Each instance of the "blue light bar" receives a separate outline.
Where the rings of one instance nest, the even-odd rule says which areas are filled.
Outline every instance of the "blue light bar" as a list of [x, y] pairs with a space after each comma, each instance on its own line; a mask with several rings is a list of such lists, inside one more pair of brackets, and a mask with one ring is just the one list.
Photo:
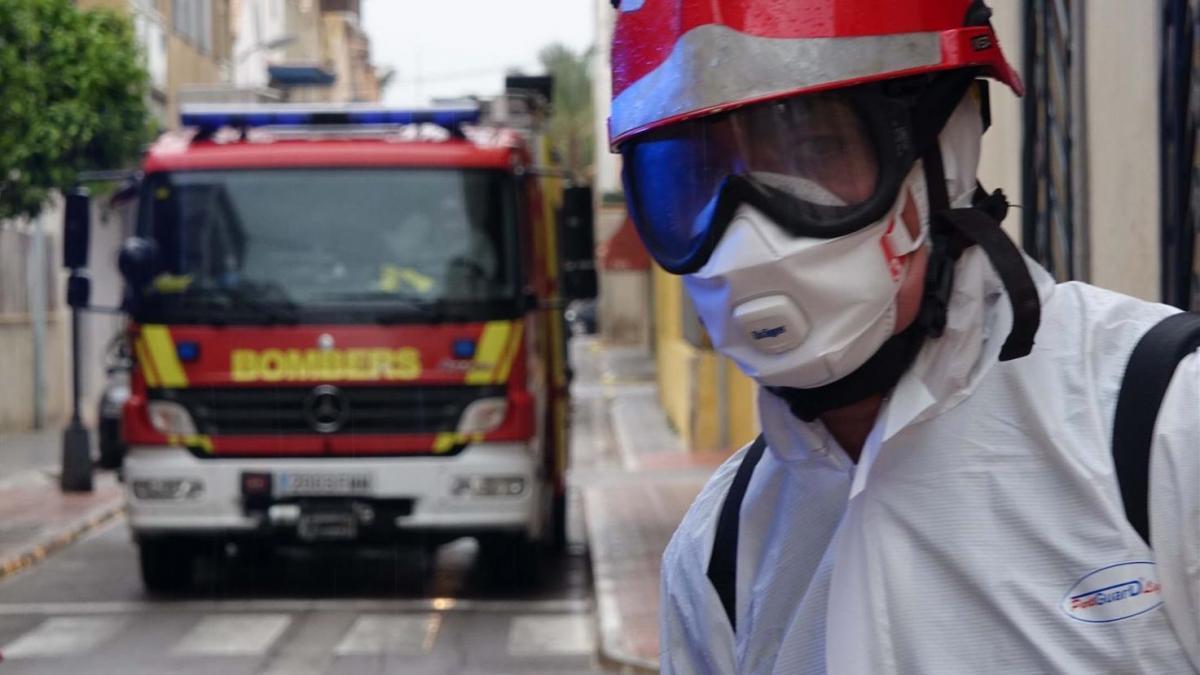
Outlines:
[[338, 106], [320, 107], [308, 105], [241, 106], [235, 105], [186, 106], [180, 111], [181, 126], [196, 128], [202, 134], [210, 134], [224, 127], [243, 129], [267, 127], [364, 126], [433, 124], [454, 132], [462, 125], [479, 123], [481, 112], [479, 108], [449, 108], [395, 109], [367, 106]]

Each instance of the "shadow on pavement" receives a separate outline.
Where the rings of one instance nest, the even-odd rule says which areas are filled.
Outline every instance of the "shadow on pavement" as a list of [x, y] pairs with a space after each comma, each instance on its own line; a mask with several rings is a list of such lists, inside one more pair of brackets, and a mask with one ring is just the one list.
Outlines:
[[590, 571], [586, 554], [578, 550], [546, 555], [536, 570], [517, 570], [501, 561], [490, 561], [479, 555], [479, 547], [473, 539], [462, 538], [432, 550], [414, 546], [362, 547], [283, 547], [268, 551], [217, 549], [199, 559], [193, 587], [187, 593], [155, 597], [174, 600], [287, 599], [413, 599], [436, 598], [514, 600], [582, 599], [590, 597]]

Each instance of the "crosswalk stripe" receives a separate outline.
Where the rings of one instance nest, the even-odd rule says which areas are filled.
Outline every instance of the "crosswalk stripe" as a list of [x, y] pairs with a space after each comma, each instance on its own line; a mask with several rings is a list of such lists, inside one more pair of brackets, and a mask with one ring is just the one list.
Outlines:
[[427, 655], [432, 649], [441, 625], [442, 616], [438, 614], [423, 615], [364, 615], [357, 618], [333, 652], [339, 656], [388, 654], [393, 655]]
[[292, 617], [286, 614], [250, 614], [246, 615], [207, 615], [199, 622], [173, 647], [172, 652], [177, 655], [259, 655], [265, 653], [288, 627]]
[[323, 675], [334, 671], [330, 667], [335, 657], [333, 648], [345, 635], [354, 619], [354, 615], [341, 612], [301, 614], [294, 619], [292, 628], [285, 638], [281, 638], [272, 649], [270, 655], [259, 671], [259, 675]]
[[515, 613], [580, 613], [593, 611], [593, 604], [589, 598], [573, 598], [542, 600], [485, 600], [437, 597], [390, 600], [340, 599], [192, 600], [166, 602], [156, 601], [45, 602], [0, 604], [0, 616], [41, 615], [94, 615], [203, 612], [214, 613], [264, 612], [269, 613], [339, 611], [396, 613], [401, 612], [426, 612]]
[[575, 655], [586, 655], [595, 652], [595, 632], [590, 616], [583, 615], [550, 616], [538, 615], [515, 616], [511, 621], [507, 647], [510, 656]]
[[128, 618], [110, 617], [53, 617], [45, 620], [36, 627], [0, 649], [5, 659], [72, 655], [87, 652], [112, 638], [122, 630], [128, 622]]

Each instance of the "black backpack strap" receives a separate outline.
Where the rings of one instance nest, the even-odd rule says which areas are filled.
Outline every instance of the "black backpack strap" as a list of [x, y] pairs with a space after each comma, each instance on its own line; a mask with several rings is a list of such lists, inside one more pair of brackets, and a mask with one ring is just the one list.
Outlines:
[[753, 473], [762, 456], [767, 444], [764, 436], [760, 434], [753, 442], [743, 458], [723, 503], [716, 529], [707, 574], [717, 593], [728, 617], [731, 626], [736, 633], [736, 569], [740, 516], [740, 509]]
[[1184, 357], [1200, 348], [1200, 314], [1186, 312], [1169, 316], [1149, 330], [1140, 340], [1132, 353], [1124, 374], [1114, 418], [1112, 449], [1115, 468], [1127, 519], [1146, 543], [1150, 544], [1148, 501], [1150, 456], [1154, 429], [1160, 406], [1178, 364]]

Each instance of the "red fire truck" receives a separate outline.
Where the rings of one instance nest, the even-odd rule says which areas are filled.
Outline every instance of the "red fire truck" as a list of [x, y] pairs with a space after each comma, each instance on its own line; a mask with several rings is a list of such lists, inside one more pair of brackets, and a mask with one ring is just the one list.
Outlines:
[[[153, 591], [188, 585], [196, 558], [219, 542], [392, 542], [405, 539], [434, 544], [467, 534], [511, 564], [564, 537], [568, 394], [562, 309], [568, 300], [595, 296], [589, 188], [570, 186], [552, 175], [533, 97], [509, 96], [484, 107], [401, 110], [361, 106], [210, 106], [183, 111], [182, 130], [162, 136], [147, 153], [139, 181], [136, 235], [123, 246], [120, 261], [134, 364], [123, 418], [128, 514], [146, 586]], [[514, 119], [521, 105], [520, 125], [501, 126], [497, 118]]]

